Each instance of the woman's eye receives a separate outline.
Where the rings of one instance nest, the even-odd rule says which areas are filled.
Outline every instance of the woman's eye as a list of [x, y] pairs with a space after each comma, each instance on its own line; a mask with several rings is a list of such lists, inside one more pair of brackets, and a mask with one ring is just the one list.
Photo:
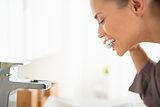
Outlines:
[[102, 24], [104, 22], [104, 18], [102, 21], [101, 20], [99, 24]]

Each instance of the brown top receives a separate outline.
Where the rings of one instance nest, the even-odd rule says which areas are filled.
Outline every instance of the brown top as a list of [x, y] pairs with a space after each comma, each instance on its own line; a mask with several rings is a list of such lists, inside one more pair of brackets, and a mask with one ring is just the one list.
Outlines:
[[141, 73], [136, 74], [133, 84], [130, 86], [129, 91], [136, 92], [134, 93], [139, 93], [142, 100], [143, 100], [144, 104], [145, 104], [149, 107], [160, 107], [160, 61], [157, 63], [154, 62], [150, 60], [144, 67], [140, 72]]

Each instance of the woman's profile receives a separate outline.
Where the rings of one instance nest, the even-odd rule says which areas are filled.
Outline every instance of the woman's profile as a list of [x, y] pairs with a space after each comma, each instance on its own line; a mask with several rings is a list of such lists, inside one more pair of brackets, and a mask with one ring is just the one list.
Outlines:
[[129, 51], [137, 71], [137, 73], [133, 83], [129, 89], [131, 91], [139, 94], [145, 104], [150, 107], [159, 107], [160, 105], [160, 61], [157, 63], [153, 62], [147, 55], [144, 50], [143, 50], [139, 44], [140, 43], [145, 42], [160, 43], [160, 8], [160, 0], [90, 0], [91, 4], [92, 11], [95, 19], [97, 20], [99, 24], [98, 31], [98, 37], [100, 38], [104, 38], [104, 44], [108, 43], [108, 40], [110, 45], [109, 47], [111, 47], [116, 51], [119, 56], [123, 56], [126, 51]]

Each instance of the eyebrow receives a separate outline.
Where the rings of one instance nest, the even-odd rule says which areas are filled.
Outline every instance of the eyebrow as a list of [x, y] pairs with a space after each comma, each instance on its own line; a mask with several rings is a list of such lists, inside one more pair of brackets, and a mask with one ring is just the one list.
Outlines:
[[98, 15], [102, 13], [103, 12], [98, 12], [94, 17], [96, 20], [98, 16]]

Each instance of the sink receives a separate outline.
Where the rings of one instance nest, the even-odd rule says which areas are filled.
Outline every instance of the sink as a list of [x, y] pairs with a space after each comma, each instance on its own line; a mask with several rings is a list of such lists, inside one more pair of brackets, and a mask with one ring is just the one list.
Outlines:
[[120, 100], [111, 100], [103, 99], [91, 98], [75, 99], [59, 98], [51, 97], [46, 101], [46, 105], [45, 103], [44, 107], [133, 107], [133, 104], [128, 101]]

